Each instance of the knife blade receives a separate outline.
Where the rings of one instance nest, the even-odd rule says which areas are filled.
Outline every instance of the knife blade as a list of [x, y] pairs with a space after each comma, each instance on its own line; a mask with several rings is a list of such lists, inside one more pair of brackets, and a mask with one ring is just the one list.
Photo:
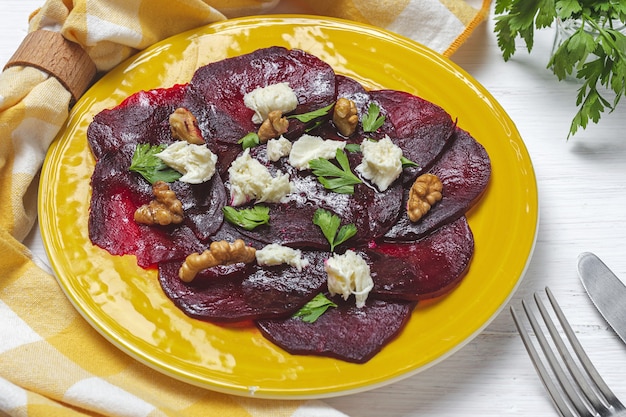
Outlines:
[[580, 254], [578, 260], [578, 272], [582, 283], [593, 303], [601, 314], [621, 339], [626, 343], [626, 286], [595, 254], [588, 252]]

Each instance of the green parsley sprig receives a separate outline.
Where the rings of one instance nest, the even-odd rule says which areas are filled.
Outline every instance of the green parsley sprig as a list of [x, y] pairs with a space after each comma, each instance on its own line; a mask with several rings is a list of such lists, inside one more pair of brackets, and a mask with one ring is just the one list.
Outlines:
[[306, 113], [298, 114], [287, 116], [287, 118], [294, 118], [304, 123], [306, 123], [316, 119], [327, 115], [333, 107], [335, 103], [334, 102], [329, 105], [319, 109]]
[[250, 132], [240, 139], [237, 143], [242, 145], [242, 149], [252, 148], [258, 146], [260, 143], [260, 139], [257, 133], [255, 132]]
[[294, 317], [299, 317], [303, 321], [307, 323], [313, 323], [323, 314], [331, 307], [337, 307], [337, 305], [326, 297], [323, 293], [320, 293], [307, 303], [299, 310], [294, 314]]
[[401, 158], [401, 163], [403, 168], [406, 168], [419, 167], [419, 164], [416, 163], [403, 156]]
[[368, 111], [363, 116], [361, 121], [363, 130], [365, 132], [374, 132], [380, 128], [384, 124], [385, 120], [385, 116], [380, 114], [380, 107], [375, 103], [371, 102], [368, 107]]
[[225, 206], [222, 210], [225, 218], [228, 222], [241, 227], [247, 230], [252, 230], [259, 226], [269, 223], [270, 218], [269, 211], [269, 207], [260, 205], [255, 205], [254, 207], [242, 209], [239, 210], [229, 206]]
[[151, 185], [158, 181], [162, 181], [170, 183], [179, 179], [183, 175], [167, 165], [156, 155], [166, 149], [167, 145], [163, 144], [159, 145], [151, 145], [146, 143], [137, 145], [133, 154], [129, 168], [130, 171], [136, 172], [143, 176]]
[[363, 182], [351, 171], [348, 159], [344, 151], [337, 149], [336, 154], [336, 159], [340, 166], [338, 167], [327, 159], [319, 158], [309, 161], [309, 166], [320, 182], [325, 188], [338, 193], [347, 194], [354, 194], [354, 185]]
[[[515, 41], [518, 36], [525, 42], [528, 52], [532, 50], [534, 42], [534, 30], [551, 26], [558, 18], [562, 21], [579, 20], [581, 24], [554, 52], [547, 65], [560, 80], [572, 75], [581, 80], [582, 84], [578, 91], [576, 102], [578, 110], [571, 123], [568, 138], [581, 128], [586, 129], [590, 120], [597, 124], [605, 110], [614, 111], [622, 97], [626, 92], [626, 36], [615, 28], [615, 24], [626, 25], [626, 2], [611, 0], [496, 0], [495, 10], [496, 16], [495, 32], [505, 61], [509, 60], [516, 51]], [[605, 98], [601, 86], [614, 96], [612, 100]]]
[[330, 244], [331, 252], [334, 252], [335, 247], [346, 241], [352, 237], [357, 233], [357, 227], [353, 224], [349, 224], [345, 225], [340, 228], [341, 221], [340, 217], [324, 209], [317, 209], [315, 212], [312, 220], [315, 225], [319, 226], [322, 232]]

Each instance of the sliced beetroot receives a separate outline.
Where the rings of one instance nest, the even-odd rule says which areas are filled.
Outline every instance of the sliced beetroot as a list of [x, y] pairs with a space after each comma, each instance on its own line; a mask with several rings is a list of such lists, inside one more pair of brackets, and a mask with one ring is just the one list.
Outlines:
[[297, 317], [293, 317], [283, 320], [262, 320], [257, 322], [257, 326], [265, 337], [291, 354], [317, 355], [337, 358], [345, 361], [357, 363], [365, 363], [378, 353], [386, 344], [398, 335], [407, 322], [414, 307], [414, 303], [408, 302], [390, 302], [378, 300], [368, 300], [363, 308], [357, 308], [351, 298], [346, 302], [338, 298], [338, 307], [329, 309], [313, 323], [307, 323]]
[[200, 272], [190, 284], [179, 280], [178, 273], [182, 261], [162, 263], [159, 266], [159, 281], [165, 293], [185, 314], [198, 319], [216, 322], [235, 322], [265, 318], [285, 317], [294, 313], [317, 294], [325, 289], [327, 277], [323, 267], [324, 261], [330, 254], [323, 252], [303, 252], [303, 257], [309, 261], [309, 265], [300, 272], [294, 267], [283, 265], [262, 268], [254, 264], [247, 265], [239, 264], [232, 266], [210, 268]]
[[[294, 185], [294, 192], [281, 203], [270, 204], [270, 221], [268, 225], [258, 227], [251, 231], [240, 231], [245, 235], [264, 243], [280, 242], [286, 246], [327, 250], [329, 245], [320, 228], [312, 222], [316, 209], [325, 209], [340, 217], [342, 225], [353, 224], [357, 227], [357, 234], [345, 244], [349, 246], [366, 244], [384, 235], [396, 221], [402, 207], [403, 190], [400, 181], [396, 182], [384, 192], [380, 192], [366, 183], [356, 184], [354, 194], [339, 194], [325, 189], [314, 175], [309, 170], [299, 171], [288, 164], [286, 157], [273, 164], [266, 159], [266, 146], [260, 146], [253, 149], [250, 154], [266, 166], [275, 175], [278, 171], [289, 174], [291, 181]], [[357, 166], [352, 161], [351, 166]]]
[[92, 243], [104, 248], [114, 255], [135, 254], [140, 267], [147, 267], [163, 261], [179, 258], [199, 249], [221, 226], [223, 220], [222, 209], [226, 200], [226, 193], [220, 177], [215, 175], [209, 182], [193, 185], [177, 181], [169, 185], [183, 205], [185, 213], [183, 225], [157, 226], [148, 226], [139, 224], [134, 221], [134, 213], [138, 207], [149, 202], [154, 198], [151, 185], [137, 173], [129, 171], [130, 162], [135, 149], [134, 144], [127, 144], [114, 153], [107, 153], [97, 163], [91, 180], [92, 190], [89, 217], [89, 232]]
[[340, 196], [330, 194], [316, 185], [317, 180], [312, 177], [308, 177], [301, 181], [294, 181], [299, 185], [306, 184], [319, 191], [308, 194], [301, 194], [299, 199], [290, 199], [288, 203], [273, 204], [270, 210], [270, 223], [250, 231], [242, 230], [243, 234], [264, 243], [281, 242], [287, 246], [303, 248], [314, 248], [324, 250], [329, 249], [329, 244], [318, 226], [312, 222], [315, 211], [319, 208], [327, 210], [341, 218], [341, 225], [354, 224], [357, 228], [357, 234], [346, 242], [346, 246], [363, 245], [382, 236], [396, 219], [401, 205], [401, 188], [397, 187], [391, 188], [383, 194], [373, 192], [371, 188], [361, 184], [357, 186], [353, 196], [344, 195]]
[[[370, 104], [376, 104], [385, 118], [384, 124], [375, 132], [364, 132], [360, 123], [354, 134], [346, 139], [351, 143], [360, 143], [366, 139], [381, 139], [387, 135], [391, 138], [392, 142], [402, 149], [404, 157], [417, 164], [417, 167], [405, 168], [403, 174], [403, 182], [410, 184], [420, 174], [428, 170], [442, 153], [450, 146], [454, 138], [455, 123], [447, 112], [437, 105], [421, 98], [404, 92], [389, 90], [381, 90], [367, 91], [357, 82], [349, 77], [337, 76], [337, 84], [338, 96], [348, 98], [355, 103], [360, 121], [368, 113]], [[330, 122], [312, 133], [328, 139], [343, 139]]]
[[[490, 174], [490, 161], [484, 149], [468, 133], [456, 128], [454, 120], [440, 107], [410, 94], [391, 90], [367, 91], [353, 79], [335, 74], [327, 64], [306, 52], [274, 47], [200, 67], [188, 85], [137, 93], [113, 109], [97, 114], [87, 134], [97, 162], [92, 184], [89, 232], [93, 242], [114, 254], [136, 254], [140, 267], [159, 266], [159, 280], [166, 295], [190, 317], [220, 323], [259, 321], [261, 333], [291, 353], [330, 356], [357, 363], [366, 362], [399, 333], [409, 317], [416, 301], [440, 296], [456, 287], [465, 274], [474, 250], [473, 236], [463, 215], [486, 189]], [[353, 196], [328, 192], [309, 171], [298, 171], [286, 162], [286, 157], [275, 163], [267, 161], [264, 144], [250, 151], [275, 174], [278, 170], [289, 174], [296, 191], [282, 202], [270, 205], [270, 224], [247, 231], [223, 221], [222, 209], [228, 200], [228, 166], [243, 151], [238, 141], [249, 132], [259, 129], [251, 121], [253, 112], [243, 104], [243, 95], [256, 88], [287, 81], [299, 97], [299, 105], [294, 114], [319, 109], [345, 96], [355, 102], [361, 120], [372, 102], [378, 105], [387, 120], [377, 132], [364, 132], [361, 125], [350, 138], [341, 137], [327, 115], [319, 128], [291, 118], [286, 138], [294, 141], [304, 132], [356, 144], [367, 138], [380, 139], [387, 135], [402, 149], [405, 157], [419, 164], [419, 168], [405, 169], [401, 177], [383, 194], [367, 181], [356, 186]], [[206, 184], [192, 185], [176, 182], [170, 184], [183, 204], [186, 220], [179, 226], [155, 227], [135, 224], [132, 216], [136, 208], [152, 199], [151, 187], [140, 175], [127, 171], [136, 143], [172, 143], [168, 119], [176, 107], [186, 107], [195, 115], [208, 147], [218, 155], [218, 176]], [[329, 257], [327, 240], [312, 219], [317, 208], [323, 208], [340, 216], [342, 225], [353, 223], [358, 234], [336, 249], [340, 253], [349, 247], [363, 255], [371, 268], [374, 287], [364, 308], [356, 309], [353, 298], [328, 311], [316, 323], [308, 324], [291, 316], [317, 293], [327, 291], [324, 261]], [[258, 250], [270, 242], [301, 248], [310, 265], [301, 271], [287, 265], [268, 267], [238, 264], [205, 269], [191, 284], [178, 279], [178, 270], [187, 254], [204, 250], [213, 241], [242, 239]], [[405, 212], [408, 189], [417, 175], [427, 171], [437, 174], [444, 183], [443, 199], [418, 223], [410, 223]], [[352, 170], [362, 160], [361, 152], [348, 152]]]
[[89, 235], [92, 242], [115, 255], [135, 254], [140, 267], [150, 267], [161, 261], [178, 258], [204, 247], [190, 228], [183, 225], [177, 226], [152, 227], [138, 224], [134, 220], [134, 211], [140, 206], [149, 202], [152, 198], [152, 187], [137, 174], [130, 173], [127, 168], [130, 161], [129, 153], [135, 148], [128, 144], [122, 152], [106, 154], [96, 166], [91, 182], [92, 194], [89, 217]]
[[393, 299], [418, 300], [437, 297], [449, 291], [460, 282], [468, 267], [474, 251], [474, 237], [464, 216], [451, 223], [443, 226], [433, 233], [419, 241], [410, 243], [381, 244], [366, 252], [369, 258], [374, 287], [369, 296], [378, 298]]
[[[426, 215], [417, 222], [411, 222], [405, 213], [400, 216], [397, 223], [386, 233], [385, 239], [389, 241], [416, 240], [424, 236], [441, 226], [463, 215], [480, 197], [486, 188], [491, 174], [491, 166], [489, 157], [482, 145], [472, 138], [470, 134], [460, 128], [456, 130], [455, 139], [452, 145], [441, 157], [435, 165], [431, 168], [430, 172], [438, 176], [443, 183], [442, 200], [436, 203]], [[405, 191], [404, 205], [406, 206], [409, 191]]]
[[455, 128], [455, 123], [447, 112], [439, 106], [420, 97], [404, 92], [392, 90], [379, 90], [370, 92], [370, 99], [381, 108], [381, 112], [386, 118], [386, 122], [378, 134], [388, 134], [393, 142], [403, 150], [403, 156], [416, 163], [418, 167], [405, 172], [405, 179], [411, 181], [420, 173], [428, 169], [450, 142]]
[[220, 227], [223, 221], [223, 214], [222, 210], [227, 201], [225, 188], [219, 175], [214, 175], [209, 181], [199, 184], [191, 184], [180, 182], [175, 182], [169, 185], [183, 205], [184, 214], [184, 222], [201, 241], [205, 242], [210, 239], [213, 235]]
[[[315, 56], [299, 50], [279, 47], [260, 49], [248, 54], [219, 61], [200, 68], [195, 73], [190, 83], [189, 93], [199, 98], [200, 102], [214, 106], [216, 114], [221, 112], [230, 116], [246, 133], [256, 131], [257, 127], [252, 122], [253, 111], [246, 107], [243, 100], [245, 94], [257, 88], [283, 82], [287, 82], [297, 95], [299, 104], [294, 113], [306, 113], [329, 105], [336, 100], [335, 73], [329, 65]], [[216, 139], [231, 140], [220, 136], [221, 128], [215, 125]]]
[[345, 98], [353, 101], [357, 109], [360, 118], [366, 113], [371, 100], [369, 94], [361, 84], [355, 80], [347, 76], [338, 75], [336, 76], [337, 94], [337, 99], [341, 98]]
[[172, 142], [169, 126], [169, 116], [182, 102], [185, 91], [185, 85], [177, 85], [167, 89], [158, 89], [147, 91], [142, 91], [132, 95], [114, 108], [104, 110], [97, 114], [88, 128], [87, 134], [88, 142], [97, 161], [107, 152], [114, 152], [126, 144], [148, 143], [153, 144], [168, 143]]
[[198, 124], [209, 149], [218, 156], [217, 169], [220, 174], [224, 175], [232, 162], [241, 151], [241, 145], [236, 142], [252, 131], [240, 125], [238, 121], [230, 115], [221, 110], [214, 104], [205, 102], [200, 98], [188, 93], [182, 104], [186, 108], [196, 117]]

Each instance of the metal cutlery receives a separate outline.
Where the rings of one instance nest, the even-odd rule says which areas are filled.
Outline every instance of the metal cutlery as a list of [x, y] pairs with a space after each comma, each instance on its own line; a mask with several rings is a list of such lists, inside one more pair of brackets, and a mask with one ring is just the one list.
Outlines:
[[[626, 417], [626, 409], [606, 384], [593, 365], [584, 351], [550, 290], [546, 286], [546, 292], [551, 305], [563, 331], [572, 348], [568, 349], [539, 294], [535, 293], [534, 300], [551, 338], [553, 343], [549, 342], [542, 327], [528, 304], [522, 300], [523, 309], [530, 324], [543, 353], [543, 359], [536, 348], [529, 333], [515, 309], [511, 306], [511, 313], [520, 335], [536, 370], [561, 416], [565, 417], [580, 416]], [[554, 344], [559, 355], [557, 356], [553, 350]], [[570, 350], [574, 351], [576, 359], [571, 355]], [[546, 368], [546, 361], [550, 369]]]

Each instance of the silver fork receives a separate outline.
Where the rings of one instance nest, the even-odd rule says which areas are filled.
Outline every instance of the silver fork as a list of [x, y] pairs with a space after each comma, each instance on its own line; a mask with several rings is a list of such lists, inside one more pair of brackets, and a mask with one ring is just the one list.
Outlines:
[[[551, 373], [546, 367], [515, 309], [511, 306], [511, 313], [517, 328], [534, 366], [539, 376], [561, 416], [566, 417], [588, 416], [609, 417], [626, 417], [626, 409], [603, 380], [587, 356], [549, 288], [546, 286], [546, 293], [563, 330], [578, 360], [574, 359], [559, 332], [541, 298], [539, 293], [534, 293], [534, 300], [553, 341], [551, 345], [545, 335], [535, 315], [525, 301], [522, 301], [523, 308], [543, 353], [545, 360], [551, 368]], [[561, 359], [558, 359], [553, 350], [552, 345], [556, 346]]]

